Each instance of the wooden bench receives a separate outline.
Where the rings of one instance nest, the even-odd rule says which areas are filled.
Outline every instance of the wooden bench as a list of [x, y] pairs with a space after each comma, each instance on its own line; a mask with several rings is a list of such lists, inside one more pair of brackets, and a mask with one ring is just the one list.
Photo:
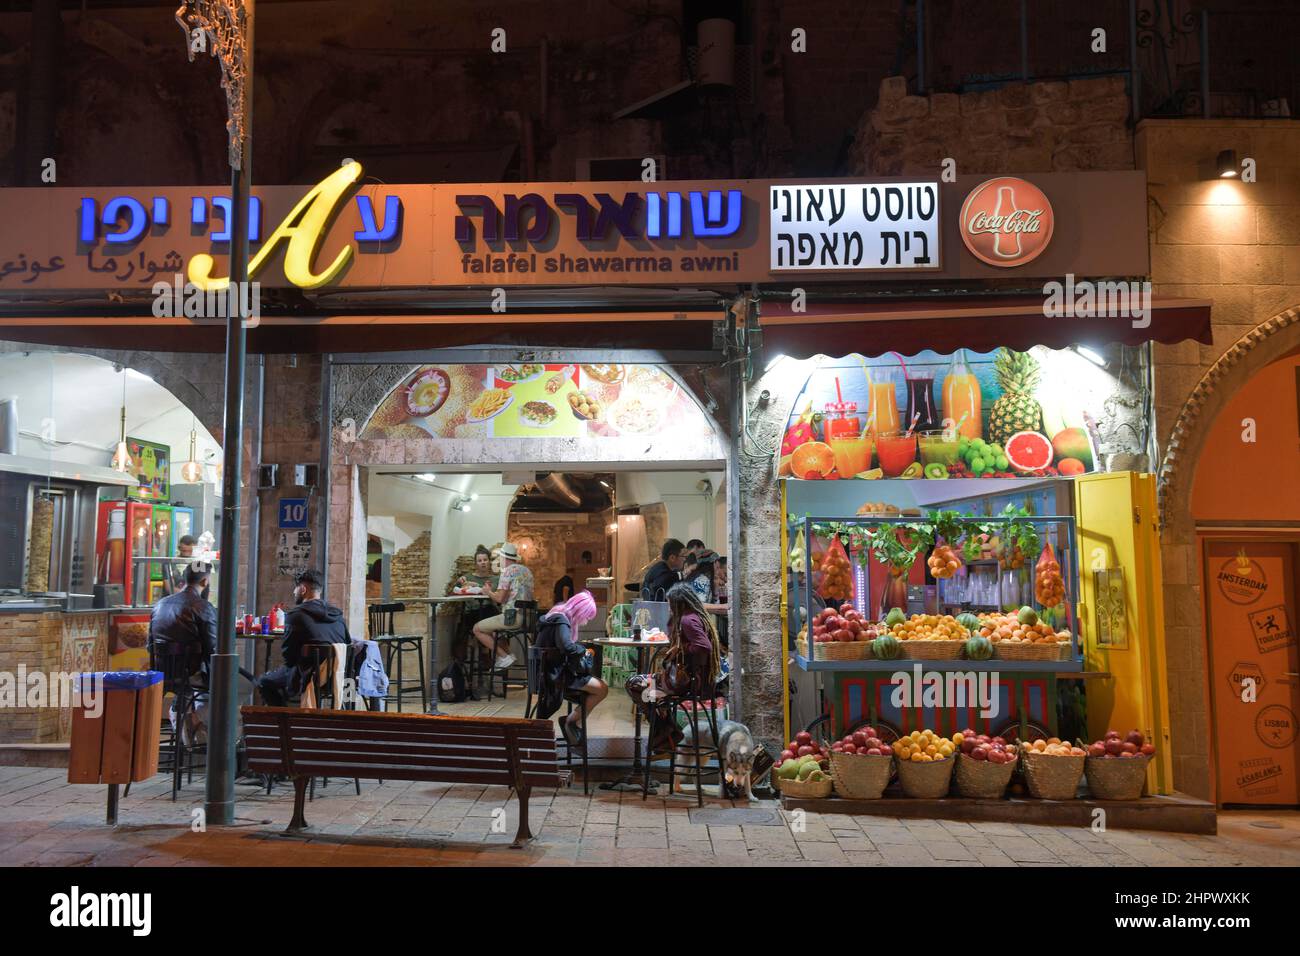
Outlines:
[[567, 775], [558, 766], [553, 722], [542, 720], [456, 717], [378, 712], [297, 709], [245, 706], [241, 708], [250, 769], [260, 773], [282, 775], [293, 780], [296, 806], [287, 832], [299, 832], [307, 827], [304, 815], [307, 786], [312, 777], [358, 778], [503, 785], [515, 790], [519, 804], [519, 823], [513, 847], [533, 838], [528, 826], [528, 800], [532, 787], [554, 788], [567, 783]]

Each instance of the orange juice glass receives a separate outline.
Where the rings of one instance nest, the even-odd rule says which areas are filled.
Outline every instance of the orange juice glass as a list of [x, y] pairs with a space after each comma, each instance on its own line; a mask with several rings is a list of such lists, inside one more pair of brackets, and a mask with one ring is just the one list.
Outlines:
[[869, 432], [874, 438], [900, 429], [899, 412], [896, 393], [896, 384], [889, 370], [878, 370], [873, 371], [874, 377], [870, 385], [870, 398], [868, 412], [868, 421], [872, 422]]
[[832, 438], [829, 442], [834, 454], [837, 472], [840, 478], [851, 478], [862, 472], [870, 469], [875, 446], [871, 436], [856, 436], [848, 438]]
[[954, 426], [961, 421], [956, 433], [969, 438], [980, 438], [982, 433], [980, 387], [976, 377], [966, 362], [964, 350], [960, 349], [954, 355], [953, 362], [943, 382], [943, 401], [942, 414], [945, 419], [951, 419]]
[[912, 464], [916, 462], [918, 447], [917, 437], [915, 433], [908, 435], [897, 430], [891, 433], [878, 435], [876, 439], [876, 451], [885, 477], [898, 477]]

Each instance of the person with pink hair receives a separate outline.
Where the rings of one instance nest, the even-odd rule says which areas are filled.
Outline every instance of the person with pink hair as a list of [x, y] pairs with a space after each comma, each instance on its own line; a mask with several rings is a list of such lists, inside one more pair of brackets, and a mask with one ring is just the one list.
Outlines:
[[556, 604], [539, 620], [535, 647], [552, 650], [542, 676], [543, 687], [538, 700], [537, 716], [546, 720], [557, 710], [566, 696], [580, 692], [581, 709], [576, 709], [560, 722], [562, 735], [572, 747], [584, 746], [581, 717], [591, 713], [609, 693], [605, 681], [591, 674], [586, 649], [576, 638], [582, 626], [596, 617], [597, 611], [596, 601], [589, 591], [581, 591], [562, 603]]

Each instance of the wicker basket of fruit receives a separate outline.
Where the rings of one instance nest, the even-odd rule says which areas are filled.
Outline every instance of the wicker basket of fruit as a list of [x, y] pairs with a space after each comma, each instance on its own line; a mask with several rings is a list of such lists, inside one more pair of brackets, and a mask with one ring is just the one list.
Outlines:
[[926, 730], [900, 739], [894, 743], [893, 748], [897, 760], [899, 781], [906, 796], [914, 798], [939, 798], [947, 795], [951, 782], [957, 747], [952, 740], [935, 735], [932, 731]]
[[869, 657], [870, 641], [852, 641], [848, 642], [836, 641], [817, 642], [814, 651], [817, 659], [830, 661], [843, 660], [864, 660]]
[[1068, 800], [1077, 798], [1078, 786], [1084, 775], [1086, 751], [1051, 737], [1048, 741], [1039, 740], [1024, 748], [1020, 757], [1026, 784], [1031, 796], [1039, 799], [1058, 800]]
[[964, 642], [960, 640], [915, 639], [902, 641], [903, 657], [908, 659], [921, 660], [952, 660], [960, 658]]
[[820, 776], [804, 780], [790, 778], [774, 777], [774, 781], [782, 795], [793, 798], [806, 799], [818, 799], [825, 798], [831, 795], [833, 787], [832, 777], [820, 771]]
[[1105, 738], [1089, 746], [1085, 766], [1085, 774], [1090, 792], [1095, 798], [1105, 800], [1133, 800], [1141, 798], [1147, 779], [1147, 766], [1156, 749], [1147, 743], [1142, 733], [1135, 729], [1122, 739], [1116, 731], [1108, 731]]
[[1061, 660], [1061, 645], [1054, 641], [1017, 641], [1013, 639], [995, 642], [993, 646], [995, 658], [1002, 660], [1019, 660], [1052, 661]]
[[889, 745], [882, 742], [873, 727], [862, 727], [832, 746], [829, 760], [836, 794], [850, 799], [879, 799], [893, 774], [893, 757]]
[[954, 773], [955, 789], [959, 796], [970, 798], [997, 799], [1003, 796], [1011, 780], [1017, 761], [1015, 745], [1007, 745], [1000, 737], [994, 738], [968, 731], [961, 734], [960, 749]]

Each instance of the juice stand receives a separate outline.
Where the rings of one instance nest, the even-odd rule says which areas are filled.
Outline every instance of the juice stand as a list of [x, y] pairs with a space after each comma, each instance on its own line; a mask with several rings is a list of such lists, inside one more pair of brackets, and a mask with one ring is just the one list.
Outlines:
[[1051, 737], [1098, 740], [1110, 726], [1137, 727], [1157, 745], [1147, 784], [1152, 794], [1169, 792], [1168, 724], [1163, 685], [1160, 591], [1151, 476], [1098, 471], [1096, 419], [1104, 413], [1107, 385], [1078, 364], [1077, 353], [1038, 348], [1023, 353], [1004, 348], [994, 351], [818, 358], [791, 410], [777, 466], [782, 482], [783, 618], [794, 694], [787, 708], [789, 740], [800, 730], [830, 742], [869, 724], [886, 741], [926, 728], [949, 735], [967, 728], [1012, 741]]

